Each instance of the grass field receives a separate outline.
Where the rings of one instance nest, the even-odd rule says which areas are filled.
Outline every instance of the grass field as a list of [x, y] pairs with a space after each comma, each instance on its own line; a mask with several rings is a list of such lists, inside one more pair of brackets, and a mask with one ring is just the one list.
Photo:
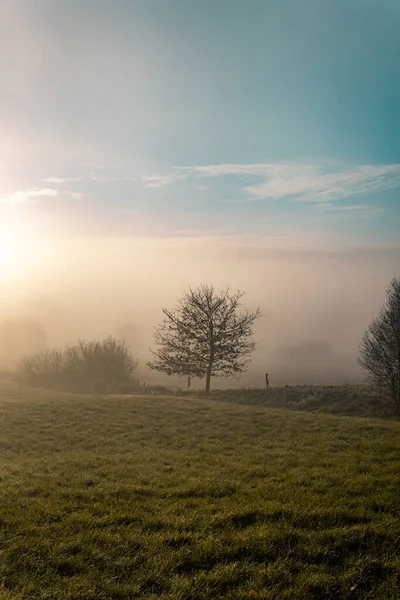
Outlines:
[[330, 414], [353, 416], [390, 418], [395, 416], [394, 404], [388, 392], [370, 385], [353, 385], [321, 386], [300, 385], [296, 386], [270, 387], [267, 391], [262, 389], [220, 390], [213, 392], [211, 397], [216, 400], [261, 406]]
[[132, 598], [189, 600], [262, 598], [277, 599], [375, 598], [385, 600], [400, 598], [400, 421], [287, 411], [214, 399], [164, 396], [128, 397], [70, 396], [0, 382], [0, 598], [5, 600], [34, 599], [128, 600]]

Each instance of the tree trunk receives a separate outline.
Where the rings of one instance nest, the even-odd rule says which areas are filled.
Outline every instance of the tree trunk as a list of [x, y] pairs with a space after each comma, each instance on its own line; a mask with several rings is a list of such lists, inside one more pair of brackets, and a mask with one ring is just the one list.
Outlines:
[[205, 389], [206, 393], [208, 393], [210, 392], [211, 384], [211, 369], [212, 371], [211, 364], [207, 371], [206, 378], [206, 385]]
[[392, 389], [392, 396], [395, 404], [395, 408], [396, 414], [400, 415], [400, 383], [396, 384], [395, 385]]
[[210, 362], [210, 363], [208, 366], [206, 378], [206, 394], [209, 394], [211, 389], [211, 380], [212, 366], [212, 362]]
[[[211, 377], [215, 355], [214, 343], [212, 339], [211, 343], [209, 361], [206, 377], [206, 387], [205, 389], [206, 393], [209, 393], [211, 388]], [[213, 328], [212, 323], [210, 327], [211, 336], [212, 338], [213, 332]]]

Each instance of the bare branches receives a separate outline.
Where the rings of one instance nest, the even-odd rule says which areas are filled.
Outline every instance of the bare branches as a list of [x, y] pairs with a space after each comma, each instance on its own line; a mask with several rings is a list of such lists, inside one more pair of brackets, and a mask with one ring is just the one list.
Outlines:
[[394, 278], [391, 282], [387, 291], [385, 304], [382, 308], [377, 318], [373, 320], [365, 334], [360, 345], [360, 353], [359, 364], [368, 372], [370, 380], [379, 385], [387, 387], [391, 390], [397, 412], [400, 412], [400, 279]]
[[163, 309], [165, 319], [155, 331], [155, 343], [158, 349], [153, 352], [155, 358], [147, 366], [168, 374], [206, 378], [206, 390], [210, 391], [210, 381], [212, 376], [227, 376], [239, 373], [245, 370], [250, 360], [250, 355], [256, 346], [252, 339], [254, 323], [262, 314], [259, 308], [254, 313], [243, 307], [242, 301], [243, 293], [239, 291], [231, 293], [229, 289], [217, 290], [211, 285], [203, 285], [195, 289], [189, 288], [179, 300], [175, 309]]

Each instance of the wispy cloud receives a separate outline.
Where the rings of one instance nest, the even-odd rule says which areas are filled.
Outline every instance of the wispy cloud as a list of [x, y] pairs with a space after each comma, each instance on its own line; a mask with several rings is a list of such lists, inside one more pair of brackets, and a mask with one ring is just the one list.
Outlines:
[[35, 203], [44, 198], [69, 197], [77, 200], [81, 200], [85, 198], [86, 194], [82, 192], [67, 190], [60, 190], [52, 188], [33, 188], [26, 190], [17, 190], [3, 197], [0, 197], [0, 203], [12, 205], [25, 204], [30, 204]]
[[162, 188], [166, 187], [183, 179], [187, 176], [177, 170], [170, 173], [166, 175], [143, 175], [142, 179], [146, 188]]
[[80, 175], [71, 177], [65, 177], [51, 176], [46, 178], [41, 181], [57, 185], [62, 185], [68, 183], [78, 182], [85, 181], [91, 181], [103, 183], [116, 181], [120, 179], [119, 177], [98, 174], [92, 172]]
[[281, 172], [273, 172], [266, 181], [245, 188], [244, 192], [253, 197], [265, 199], [274, 199], [284, 197], [291, 197], [296, 200], [309, 201], [319, 200], [328, 202], [334, 200], [361, 194], [365, 195], [394, 189], [400, 186], [400, 164], [379, 166], [367, 165], [333, 170], [325, 170], [317, 165], [304, 165], [288, 166]]
[[86, 194], [82, 192], [69, 192], [69, 194], [73, 199], [80, 200], [84, 199], [86, 196]]
[[42, 180], [44, 183], [60, 184], [75, 182], [80, 181], [84, 178], [81, 176], [77, 176], [75, 177], [48, 177]]
[[22, 190], [18, 190], [2, 198], [0, 198], [0, 202], [8, 204], [16, 204], [29, 203], [36, 202], [39, 198], [48, 197], [56, 197], [59, 195], [59, 191], [55, 189], [47, 188], [32, 188], [34, 189]]
[[[165, 188], [186, 180], [192, 189], [206, 191], [217, 186], [215, 179], [230, 178], [229, 185], [237, 186], [232, 197], [222, 202], [243, 203], [257, 201], [280, 200], [295, 202], [312, 202], [320, 208], [325, 205], [327, 211], [367, 212], [372, 213], [372, 206], [353, 203], [349, 206], [342, 206], [336, 203], [358, 196], [366, 196], [400, 188], [400, 164], [368, 165], [350, 165], [343, 162], [326, 159], [314, 159], [295, 162], [255, 163], [229, 163], [172, 167], [164, 173], [154, 173], [130, 174], [114, 168], [109, 171], [103, 168], [101, 173], [92, 170], [80, 174], [75, 177], [49, 177], [44, 181], [60, 186], [74, 182], [84, 181], [98, 183], [122, 182], [135, 184], [153, 190]], [[81, 193], [79, 189], [74, 194]]]
[[102, 183], [107, 183], [114, 182], [120, 180], [120, 178], [115, 176], [101, 175], [94, 173], [92, 173], [87, 177], [91, 180], [95, 182]]
[[[189, 175], [175, 170], [165, 174], [147, 174], [143, 175], [117, 174], [113, 173], [107, 174], [106, 172], [98, 173], [92, 171], [83, 173], [77, 176], [69, 177], [50, 176], [42, 180], [43, 182], [61, 186], [67, 184], [77, 182], [111, 183], [116, 182], [125, 182], [142, 183], [147, 188], [163, 188], [187, 177]], [[101, 167], [105, 171], [105, 167]]]
[[316, 204], [315, 207], [324, 211], [328, 211], [353, 213], [374, 214], [381, 212], [384, 210], [382, 207], [373, 206], [365, 204], [357, 205], [337, 205], [330, 203], [322, 203], [320, 204]]
[[286, 165], [278, 163], [274, 164], [264, 163], [234, 164], [216, 164], [197, 166], [178, 167], [177, 169], [188, 175], [193, 174], [199, 176], [208, 177], [227, 176], [231, 175], [236, 176], [261, 176], [270, 174], [272, 172], [281, 172]]
[[181, 176], [201, 178], [234, 177], [251, 181], [251, 185], [241, 186], [240, 190], [243, 195], [242, 201], [264, 200], [286, 198], [297, 201], [308, 201], [331, 202], [335, 200], [362, 194], [369, 194], [386, 191], [400, 187], [400, 164], [376, 165], [363, 165], [349, 166], [339, 162], [326, 160], [318, 160], [306, 162], [257, 163], [249, 164], [216, 164], [199, 166], [181, 167], [176, 170]]

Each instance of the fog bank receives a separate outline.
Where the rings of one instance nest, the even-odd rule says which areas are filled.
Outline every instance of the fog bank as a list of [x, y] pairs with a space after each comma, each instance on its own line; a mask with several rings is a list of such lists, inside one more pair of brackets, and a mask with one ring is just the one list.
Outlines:
[[261, 239], [213, 238], [67, 240], [27, 245], [25, 258], [2, 282], [0, 341], [0, 368], [11, 369], [22, 356], [42, 347], [62, 346], [79, 338], [90, 339], [111, 334], [126, 338], [140, 364], [140, 377], [148, 382], [180, 383], [148, 371], [145, 366], [152, 343], [153, 328], [162, 318], [161, 306], [172, 307], [185, 288], [203, 283], [246, 291], [245, 300], [251, 308], [259, 304], [265, 314], [256, 327], [257, 348], [249, 371], [239, 380], [221, 380], [213, 386], [260, 386], [264, 384], [264, 373], [269, 371], [271, 384], [300, 383], [328, 383], [361, 381], [363, 376], [357, 364], [357, 346], [364, 331], [384, 300], [385, 289], [391, 277], [400, 273], [400, 248], [350, 248], [340, 251], [331, 250], [286, 249], [268, 244]]

